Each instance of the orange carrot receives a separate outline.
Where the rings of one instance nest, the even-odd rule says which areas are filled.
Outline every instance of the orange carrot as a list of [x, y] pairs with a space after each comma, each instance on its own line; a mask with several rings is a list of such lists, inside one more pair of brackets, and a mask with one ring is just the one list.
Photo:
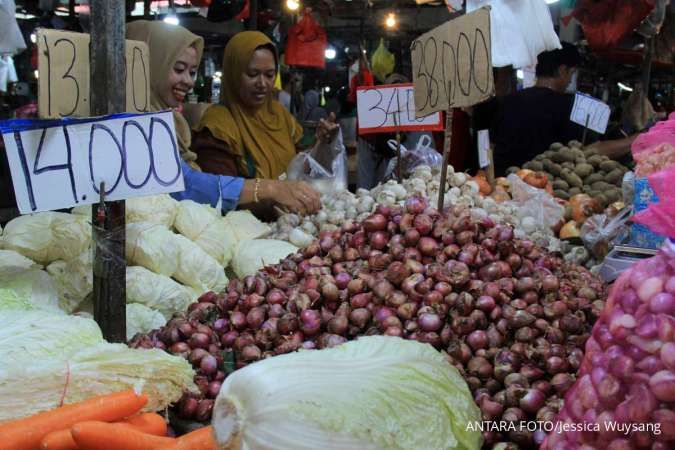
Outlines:
[[[139, 431], [150, 434], [160, 436], [166, 436], [167, 430], [166, 420], [161, 415], [154, 413], [145, 413], [132, 416], [117, 423], [130, 426]], [[70, 428], [52, 432], [45, 436], [40, 445], [40, 450], [78, 450], [78, 447], [71, 434]]]
[[58, 408], [21, 419], [0, 423], [0, 450], [39, 450], [41, 440], [51, 432], [70, 428], [76, 423], [89, 420], [116, 421], [137, 413], [147, 402], [147, 395], [136, 395], [132, 389], [121, 392], [99, 396], [81, 402], [63, 406]]
[[71, 434], [77, 445], [80, 450], [149, 450], [171, 444], [175, 441], [175, 438], [161, 437], [145, 433], [138, 431], [127, 425], [94, 421], [89, 421], [76, 424], [71, 428]]
[[177, 438], [173, 444], [156, 448], [155, 450], [219, 450], [213, 435], [213, 431], [211, 426], [207, 426]]

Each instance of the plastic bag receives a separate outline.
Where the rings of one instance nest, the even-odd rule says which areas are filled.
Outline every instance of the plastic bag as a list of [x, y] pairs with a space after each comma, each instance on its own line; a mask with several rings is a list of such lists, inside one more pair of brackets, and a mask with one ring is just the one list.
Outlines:
[[[433, 141], [430, 136], [425, 134], [420, 137], [413, 150], [408, 150], [405, 146], [401, 145], [401, 175], [402, 179], [409, 178], [417, 167], [422, 166], [427, 166], [433, 169], [442, 167], [443, 156], [433, 147]], [[384, 180], [393, 178], [398, 162], [398, 158], [396, 157], [391, 159], [385, 172]], [[397, 142], [390, 139], [387, 143], [391, 150], [397, 152]]]
[[17, 252], [41, 264], [46, 265], [57, 260], [69, 260], [77, 256], [89, 247], [91, 240], [91, 225], [88, 217], [58, 212], [44, 212], [35, 214], [20, 216], [12, 220], [6, 225], [2, 238], [2, 245], [6, 248]]
[[168, 276], [172, 276], [176, 272], [178, 264], [178, 249], [174, 241], [174, 233], [162, 225], [151, 223], [141, 222], [126, 225], [126, 258], [128, 263], [132, 265], [139, 265], [147, 268], [156, 273]]
[[675, 113], [673, 113], [668, 120], [658, 122], [645, 133], [638, 136], [633, 142], [631, 146], [631, 151], [634, 158], [638, 157], [639, 153], [665, 143], [675, 146]]
[[387, 76], [393, 72], [395, 67], [395, 55], [389, 51], [385, 45], [383, 37], [381, 39], [378, 47], [373, 54], [371, 60], [371, 64], [372, 72], [380, 82], [384, 82]]
[[675, 146], [665, 143], [643, 151], [635, 155], [634, 159], [637, 163], [635, 172], [638, 177], [645, 177], [657, 172], [665, 169], [675, 164]]
[[580, 0], [572, 15], [581, 23], [584, 34], [590, 47], [595, 50], [601, 50], [613, 47], [619, 43], [624, 37], [638, 26], [650, 13], [654, 7], [653, 0], [606, 0], [602, 1], [592, 0]]
[[[612, 287], [607, 303], [586, 344], [585, 353], [575, 384], [566, 392], [563, 408], [558, 415], [556, 431], [549, 432], [540, 450], [575, 449], [622, 449], [641, 448], [662, 449], [671, 448], [675, 437], [675, 391], [674, 387], [675, 367], [675, 304], [672, 297], [675, 290], [675, 245], [671, 241], [654, 257], [638, 262], [622, 274]], [[584, 430], [569, 431], [573, 425], [584, 425]]]
[[538, 53], [560, 48], [560, 42], [554, 28], [550, 12], [544, 1], [538, 0], [467, 0], [466, 4], [468, 13], [486, 6], [491, 6], [490, 19], [492, 54], [492, 61], [493, 67], [502, 67], [512, 65], [516, 68], [521, 68], [536, 65]]
[[651, 203], [648, 207], [631, 218], [633, 222], [646, 226], [653, 232], [665, 237], [675, 238], [675, 167], [658, 172], [648, 177], [649, 184], [660, 199], [658, 203]]
[[300, 153], [293, 158], [289, 164], [286, 172], [289, 180], [305, 181], [324, 196], [334, 192], [347, 189], [348, 178], [347, 154], [343, 142], [342, 130], [339, 130], [337, 135], [330, 144], [319, 144], [309, 151]]
[[299, 249], [288, 242], [268, 239], [259, 239], [257, 240], [243, 241], [239, 243], [232, 262], [232, 268], [237, 277], [242, 279], [249, 275], [253, 275], [259, 270], [268, 265], [276, 264], [281, 260], [291, 254], [295, 253]]
[[176, 312], [185, 312], [187, 308], [197, 297], [193, 291], [180, 284], [168, 277], [156, 274], [142, 267], [136, 266], [131, 266], [126, 268], [126, 291], [128, 303], [139, 303], [159, 311], [168, 319]]
[[604, 214], [594, 215], [587, 219], [581, 227], [580, 234], [582, 241], [586, 247], [596, 259], [604, 259], [608, 252], [616, 243], [620, 242], [626, 230], [626, 224], [631, 214], [632, 208], [626, 207], [620, 211], [617, 215], [611, 218]]
[[327, 44], [327, 38], [325, 30], [314, 20], [311, 14], [311, 10], [307, 9], [300, 20], [289, 29], [285, 55], [285, 63], [290, 66], [314, 67], [324, 69], [325, 67], [325, 51]]
[[510, 182], [512, 198], [518, 205], [518, 215], [521, 220], [526, 217], [531, 217], [538, 228], [545, 228], [549, 229], [559, 223], [564, 216], [564, 208], [549, 194], [545, 190], [536, 188], [527, 184], [515, 174], [511, 174], [506, 178]]

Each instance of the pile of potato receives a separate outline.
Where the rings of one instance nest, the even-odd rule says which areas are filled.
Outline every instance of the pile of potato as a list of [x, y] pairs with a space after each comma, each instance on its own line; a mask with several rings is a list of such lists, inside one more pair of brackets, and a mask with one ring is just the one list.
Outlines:
[[[584, 193], [594, 198], [604, 207], [622, 199], [622, 193], [621, 186], [624, 175], [629, 169], [617, 162], [597, 153], [591, 148], [584, 148], [579, 141], [570, 141], [567, 146], [557, 143], [552, 144], [549, 150], [539, 155], [524, 165], [524, 169], [545, 173], [550, 182], [554, 195], [559, 198], [567, 200], [575, 195]], [[506, 173], [517, 173], [520, 169], [516, 167], [510, 167]]]

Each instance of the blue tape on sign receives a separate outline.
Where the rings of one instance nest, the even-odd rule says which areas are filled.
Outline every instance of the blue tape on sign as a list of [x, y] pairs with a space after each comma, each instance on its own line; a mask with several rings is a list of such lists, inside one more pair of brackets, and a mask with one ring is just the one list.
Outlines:
[[0, 133], [4, 134], [14, 132], [19, 132], [37, 129], [50, 128], [70, 125], [83, 124], [113, 119], [136, 117], [141, 117], [147, 115], [156, 114], [170, 110], [144, 113], [119, 113], [103, 116], [83, 118], [66, 117], [61, 119], [15, 119], [0, 121]]
[[647, 178], [636, 178], [634, 181], [634, 195], [633, 204], [635, 213], [645, 210], [651, 204], [658, 203], [659, 200], [657, 195], [650, 185]]

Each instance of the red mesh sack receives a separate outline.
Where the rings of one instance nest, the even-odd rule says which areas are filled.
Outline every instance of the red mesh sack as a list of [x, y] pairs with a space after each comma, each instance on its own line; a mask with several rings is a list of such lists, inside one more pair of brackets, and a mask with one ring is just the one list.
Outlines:
[[609, 299], [586, 345], [586, 352], [575, 383], [565, 395], [564, 406], [555, 420], [555, 427], [544, 440], [539, 450], [566, 450], [579, 449], [626, 450], [637, 449], [663, 450], [675, 448], [675, 242], [666, 243], [657, 256], [638, 262], [620, 276], [610, 291]]
[[325, 68], [325, 51], [327, 44], [327, 38], [325, 30], [314, 20], [309, 11], [306, 11], [302, 18], [294, 25], [289, 29], [285, 55], [285, 63], [290, 66], [313, 67], [323, 69]]
[[584, 34], [591, 48], [601, 50], [616, 46], [624, 37], [638, 26], [650, 13], [655, 6], [653, 0], [580, 0], [572, 16], [581, 23]]

